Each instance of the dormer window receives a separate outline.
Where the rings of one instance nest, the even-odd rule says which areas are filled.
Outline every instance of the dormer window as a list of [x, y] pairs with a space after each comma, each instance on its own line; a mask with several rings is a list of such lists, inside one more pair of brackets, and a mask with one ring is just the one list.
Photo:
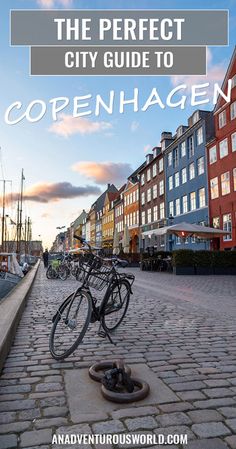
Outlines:
[[179, 138], [183, 133], [183, 126], [179, 126], [177, 129], [177, 138]]
[[232, 78], [232, 88], [236, 87], [236, 73]]
[[195, 124], [199, 119], [199, 111], [197, 111], [193, 114], [192, 119], [192, 123]]

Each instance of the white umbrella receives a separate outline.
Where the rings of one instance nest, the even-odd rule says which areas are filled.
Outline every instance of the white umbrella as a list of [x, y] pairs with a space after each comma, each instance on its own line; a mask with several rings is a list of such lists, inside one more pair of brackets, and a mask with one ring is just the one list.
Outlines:
[[119, 248], [119, 235], [117, 229], [118, 228], [115, 228], [113, 240], [113, 253], [114, 255], [118, 255], [120, 251]]
[[143, 236], [148, 235], [157, 235], [174, 234], [180, 237], [184, 237], [185, 238], [191, 235], [196, 237], [210, 239], [216, 237], [218, 237], [229, 234], [229, 232], [215, 228], [204, 226], [189, 223], [185, 222], [181, 222], [181, 223], [152, 230], [142, 233]]
[[127, 225], [126, 225], [124, 229], [124, 233], [122, 243], [124, 253], [129, 253], [130, 247], [130, 238], [129, 231]]

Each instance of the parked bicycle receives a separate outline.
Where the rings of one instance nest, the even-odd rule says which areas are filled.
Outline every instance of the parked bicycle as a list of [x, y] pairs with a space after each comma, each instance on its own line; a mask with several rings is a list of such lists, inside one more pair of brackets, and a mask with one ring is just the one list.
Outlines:
[[[108, 337], [109, 341], [113, 343], [110, 333], [114, 330], [122, 323], [127, 311], [132, 290], [132, 285], [135, 279], [133, 274], [119, 272], [117, 269], [120, 264], [124, 266], [125, 262], [117, 258], [107, 259], [94, 254], [92, 248], [86, 240], [77, 236], [73, 236], [83, 244], [86, 249], [83, 256], [81, 256], [77, 275], [77, 279], [83, 283], [76, 290], [63, 301], [52, 320], [53, 323], [49, 340], [49, 348], [52, 355], [56, 360], [62, 360], [71, 355], [82, 341], [90, 323], [100, 322], [99, 333], [100, 337]], [[100, 291], [106, 288], [103, 298], [100, 300], [93, 295], [91, 288]]]

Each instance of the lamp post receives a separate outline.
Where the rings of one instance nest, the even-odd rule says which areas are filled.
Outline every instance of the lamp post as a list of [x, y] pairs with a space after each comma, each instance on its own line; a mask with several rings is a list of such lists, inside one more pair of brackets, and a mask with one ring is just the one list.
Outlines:
[[[172, 252], [173, 246], [173, 241], [172, 234], [169, 234], [169, 251]], [[171, 214], [168, 218], [168, 225], [171, 226], [173, 225], [173, 222], [174, 218]]]

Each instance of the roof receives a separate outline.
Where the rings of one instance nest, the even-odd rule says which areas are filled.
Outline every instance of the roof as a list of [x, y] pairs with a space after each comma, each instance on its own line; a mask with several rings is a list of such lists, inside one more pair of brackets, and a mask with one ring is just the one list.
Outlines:
[[[221, 88], [221, 89], [224, 93], [226, 86], [227, 82], [229, 78], [232, 67], [234, 63], [234, 61], [236, 57], [236, 47], [235, 45], [233, 53], [228, 66], [223, 82]], [[217, 100], [215, 107], [213, 111], [214, 113], [219, 109], [222, 98], [219, 94]]]
[[107, 191], [108, 192], [118, 192], [117, 189], [114, 184], [112, 184], [108, 186], [108, 187], [98, 198], [95, 203], [94, 202], [96, 212], [97, 212], [103, 209], [104, 204]]

